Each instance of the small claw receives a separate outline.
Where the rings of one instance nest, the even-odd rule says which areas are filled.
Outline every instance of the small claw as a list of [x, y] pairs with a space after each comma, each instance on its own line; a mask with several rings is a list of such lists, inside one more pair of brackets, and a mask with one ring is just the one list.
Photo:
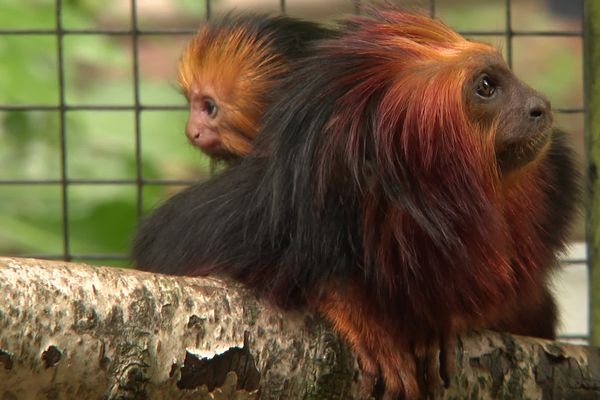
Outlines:
[[448, 388], [450, 384], [450, 377], [454, 370], [455, 356], [455, 336], [450, 337], [441, 337], [436, 341], [432, 341], [428, 346], [419, 348], [416, 352], [417, 366], [417, 377], [420, 389], [423, 394], [427, 395], [427, 398], [434, 398], [436, 394], [445, 388]]
[[440, 375], [443, 381], [444, 388], [448, 388], [450, 385], [450, 378], [454, 373], [456, 365], [456, 335], [450, 335], [449, 336], [443, 337], [440, 342], [440, 354], [439, 358], [440, 362]]
[[355, 350], [358, 360], [361, 372], [360, 379], [360, 392], [362, 396], [378, 398], [376, 394], [380, 385], [377, 384], [382, 382], [379, 375], [379, 369], [376, 361], [362, 344], [356, 344]]
[[378, 385], [377, 384], [379, 380], [377, 374], [373, 374], [367, 373], [363, 370], [361, 373], [360, 382], [360, 392], [361, 396], [366, 398], [373, 397], [377, 398], [376, 395]]

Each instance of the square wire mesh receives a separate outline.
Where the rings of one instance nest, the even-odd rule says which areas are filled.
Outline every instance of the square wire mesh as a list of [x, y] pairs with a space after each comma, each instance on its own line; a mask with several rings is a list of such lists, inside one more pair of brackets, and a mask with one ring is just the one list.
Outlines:
[[[0, 105], [0, 113], [37, 112], [58, 114], [57, 125], [58, 136], [57, 149], [59, 160], [55, 177], [35, 179], [18, 176], [0, 176], [0, 187], [18, 191], [25, 197], [34, 196], [38, 188], [56, 188], [57, 215], [55, 227], [49, 229], [60, 235], [60, 251], [28, 251], [27, 246], [8, 250], [9, 255], [52, 259], [75, 260], [122, 264], [128, 259], [126, 251], [106, 251], [78, 250], [73, 244], [74, 235], [78, 234], [72, 227], [72, 208], [78, 206], [70, 200], [70, 194], [86, 187], [116, 187], [129, 191], [134, 198], [134, 220], [139, 220], [145, 211], [144, 198], [146, 189], [150, 187], [184, 186], [193, 183], [193, 179], [176, 179], [148, 176], [143, 167], [144, 119], [152, 113], [161, 112], [165, 113], [176, 112], [185, 113], [187, 107], [182, 104], [166, 104], [146, 103], [142, 92], [141, 73], [144, 64], [141, 59], [140, 49], [147, 38], [189, 38], [195, 33], [195, 28], [147, 28], [140, 23], [140, 1], [129, 0], [129, 26], [112, 28], [78, 27], [65, 27], [65, 0], [54, 0], [54, 28], [0, 29], [0, 40], [41, 38], [48, 37], [55, 39], [57, 91], [56, 100], [50, 103], [31, 103], [7, 102]], [[133, 176], [104, 178], [80, 176], [69, 167], [76, 155], [70, 154], [69, 117], [72, 112], [91, 113], [131, 113], [133, 117], [131, 149], [135, 166]], [[128, 69], [131, 75], [131, 101], [123, 100], [94, 103], [80, 102], [68, 96], [66, 75], [69, 44], [71, 38], [93, 38], [98, 37], [112, 37], [130, 41], [130, 49]], [[516, 1], [502, 0], [505, 25], [500, 29], [471, 29], [459, 31], [467, 37], [482, 38], [502, 38], [507, 62], [512, 68], [516, 57], [517, 41], [528, 38], [550, 38], [555, 39], [582, 38], [581, 21], [579, 16], [579, 26], [572, 29], [549, 30], [545, 29], [528, 29], [514, 26]], [[559, 118], [572, 116], [583, 121], [584, 108], [582, 104], [561, 104], [555, 110]], [[203, 19], [210, 19], [214, 13], [216, 4], [210, 0], [196, 3], [197, 13]], [[430, 15], [437, 17], [444, 0], [423, 0], [416, 3], [429, 11]], [[291, 13], [292, 0], [272, 0], [280, 13]], [[359, 14], [368, 2], [357, 0], [347, 0], [349, 9]], [[564, 260], [568, 264], [581, 265], [587, 261], [583, 258]], [[163, 62], [175, 64], [175, 59]], [[522, 52], [527, 53], [527, 45]]]

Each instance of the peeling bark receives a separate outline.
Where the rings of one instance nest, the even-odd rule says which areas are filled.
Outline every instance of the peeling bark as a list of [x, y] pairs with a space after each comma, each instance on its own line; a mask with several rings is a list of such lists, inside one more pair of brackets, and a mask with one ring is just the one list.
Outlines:
[[[281, 313], [259, 302], [253, 294], [234, 283], [208, 278], [170, 277], [136, 271], [27, 259], [0, 258], [0, 399], [322, 399], [361, 400], [357, 362], [349, 349], [317, 318], [305, 313]], [[454, 355], [456, 366], [447, 388], [434, 396], [440, 399], [600, 399], [600, 349], [486, 332], [471, 332], [458, 338]]]

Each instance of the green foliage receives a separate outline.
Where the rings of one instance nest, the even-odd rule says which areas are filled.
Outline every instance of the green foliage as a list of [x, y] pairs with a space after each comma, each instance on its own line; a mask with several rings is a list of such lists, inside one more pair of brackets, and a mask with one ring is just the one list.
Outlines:
[[[135, 146], [136, 118], [133, 110], [116, 111], [70, 110], [65, 113], [64, 127], [66, 175], [68, 179], [85, 180], [130, 180], [132, 184], [110, 185], [95, 185], [69, 184], [67, 193], [70, 251], [74, 254], [126, 254], [132, 230], [137, 220], [137, 204]], [[134, 105], [134, 94], [131, 37], [125, 36], [68, 34], [63, 36], [64, 98], [67, 105]], [[0, 254], [61, 254], [63, 229], [62, 191], [59, 184], [1, 186], [0, 219]], [[61, 179], [62, 155], [60, 114], [57, 110], [28, 111], [0, 111], [0, 180], [57, 180]], [[58, 38], [54, 35], [4, 35], [0, 41], [0, 104], [59, 106], [60, 101], [58, 59]], [[208, 161], [188, 145], [183, 134], [186, 113], [181, 111], [141, 111], [140, 128], [143, 177], [149, 179], [196, 179], [206, 175]], [[0, 5], [0, 27], [12, 29], [53, 29], [56, 25], [54, 2], [45, 0], [4, 0]], [[115, 1], [63, 0], [61, 18], [64, 29], [98, 29], [100, 16], [106, 18], [106, 10], [117, 9]], [[143, 93], [143, 104], [184, 104], [184, 100], [173, 85], [174, 77], [144, 76], [142, 72], [140, 89]], [[168, 194], [170, 189], [151, 185], [143, 191], [145, 205], [154, 205]], [[129, 28], [128, 8], [111, 20], [111, 26]], [[158, 57], [148, 62], [172, 63], [175, 72], [176, 58], [169, 60]], [[186, 12], [190, 12], [190, 2], [179, 2], [175, 5]]]

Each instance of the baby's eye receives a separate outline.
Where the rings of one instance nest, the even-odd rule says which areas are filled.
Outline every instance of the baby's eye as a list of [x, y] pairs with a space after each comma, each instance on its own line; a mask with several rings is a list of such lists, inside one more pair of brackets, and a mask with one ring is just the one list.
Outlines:
[[204, 109], [209, 117], [213, 118], [217, 116], [218, 108], [216, 104], [213, 99], [207, 97], [207, 98], [204, 99]]

